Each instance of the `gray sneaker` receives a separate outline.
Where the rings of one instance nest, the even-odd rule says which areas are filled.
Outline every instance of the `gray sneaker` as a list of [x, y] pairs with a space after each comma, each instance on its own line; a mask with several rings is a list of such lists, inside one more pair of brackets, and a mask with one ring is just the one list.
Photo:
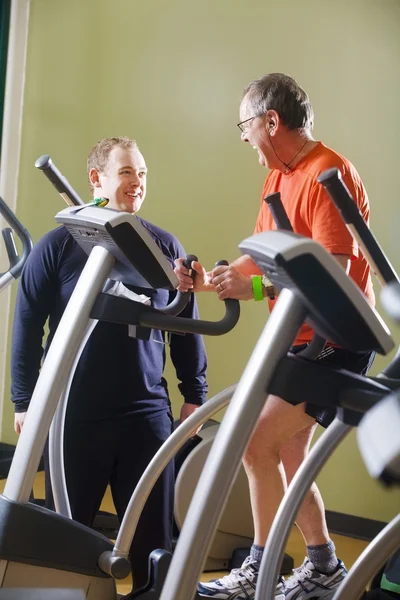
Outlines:
[[[199, 596], [219, 600], [253, 600], [255, 597], [255, 590], [258, 577], [259, 563], [255, 561], [249, 556], [245, 560], [240, 569], [233, 569], [230, 574], [219, 579], [204, 583], [198, 583], [197, 591]], [[276, 590], [275, 600], [285, 600], [285, 586], [283, 577], [280, 577]]]
[[259, 563], [248, 556], [243, 563], [240, 569], [233, 569], [230, 574], [225, 576], [220, 579], [215, 580], [205, 583], [198, 583], [197, 591], [201, 597], [225, 600], [253, 600], [255, 596], [255, 588], [258, 576]]
[[280, 576], [279, 579], [276, 589], [274, 600], [285, 600], [285, 589], [286, 589], [285, 585], [285, 581], [283, 576]]
[[[347, 574], [347, 571], [342, 561], [339, 560], [337, 568], [334, 572], [328, 575], [321, 573], [315, 569], [314, 564], [306, 557], [302, 565], [298, 568], [293, 570], [293, 575], [285, 581], [285, 587], [284, 596], [278, 598], [281, 600], [301, 600], [328, 599], [333, 597], [335, 592]], [[277, 595], [274, 599], [278, 600]]]

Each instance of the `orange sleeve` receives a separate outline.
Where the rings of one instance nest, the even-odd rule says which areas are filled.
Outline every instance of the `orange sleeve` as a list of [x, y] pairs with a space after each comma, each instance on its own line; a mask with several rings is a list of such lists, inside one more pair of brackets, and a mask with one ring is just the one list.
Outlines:
[[[326, 250], [332, 254], [339, 254], [348, 255], [354, 260], [359, 256], [358, 245], [348, 230], [339, 212], [322, 185], [316, 182], [309, 199], [308, 215], [312, 233], [312, 239], [320, 243]], [[356, 198], [356, 189], [351, 177], [347, 176], [345, 181], [353, 197]]]

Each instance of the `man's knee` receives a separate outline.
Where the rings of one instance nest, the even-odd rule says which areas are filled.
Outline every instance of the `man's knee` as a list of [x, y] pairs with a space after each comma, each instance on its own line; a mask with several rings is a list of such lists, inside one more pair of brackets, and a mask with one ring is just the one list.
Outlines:
[[243, 458], [243, 463], [247, 473], [259, 468], [266, 469], [279, 464], [280, 460], [279, 452], [280, 448], [279, 440], [267, 435], [266, 436], [256, 435], [258, 436], [253, 436], [248, 445]]
[[285, 471], [294, 473], [303, 462], [309, 451], [310, 446], [317, 424], [314, 422], [296, 434], [285, 444], [280, 449], [280, 457], [285, 467]]
[[251, 470], [259, 468], [268, 468], [268, 466], [277, 465], [281, 462], [282, 454], [286, 449], [292, 445], [292, 440], [295, 440], [296, 454], [299, 448], [306, 445], [310, 436], [299, 433], [310, 424], [310, 419], [304, 412], [304, 407], [300, 405], [293, 407], [280, 398], [273, 396], [269, 396], [246, 450], [243, 460], [246, 470]]

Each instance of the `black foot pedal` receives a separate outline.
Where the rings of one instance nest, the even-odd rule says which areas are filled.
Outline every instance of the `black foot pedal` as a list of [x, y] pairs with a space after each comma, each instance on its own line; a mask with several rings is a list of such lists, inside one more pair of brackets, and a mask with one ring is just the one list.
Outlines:
[[159, 549], [152, 552], [149, 557], [149, 579], [147, 585], [133, 592], [124, 598], [133, 600], [137, 599], [144, 600], [159, 600], [172, 557], [170, 553], [164, 550]]

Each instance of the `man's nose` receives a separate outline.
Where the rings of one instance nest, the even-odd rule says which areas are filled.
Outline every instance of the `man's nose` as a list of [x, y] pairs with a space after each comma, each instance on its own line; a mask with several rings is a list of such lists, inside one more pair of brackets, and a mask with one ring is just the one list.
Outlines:
[[139, 175], [137, 173], [133, 173], [131, 176], [130, 184], [136, 187], [139, 186], [140, 186], [141, 182]]

